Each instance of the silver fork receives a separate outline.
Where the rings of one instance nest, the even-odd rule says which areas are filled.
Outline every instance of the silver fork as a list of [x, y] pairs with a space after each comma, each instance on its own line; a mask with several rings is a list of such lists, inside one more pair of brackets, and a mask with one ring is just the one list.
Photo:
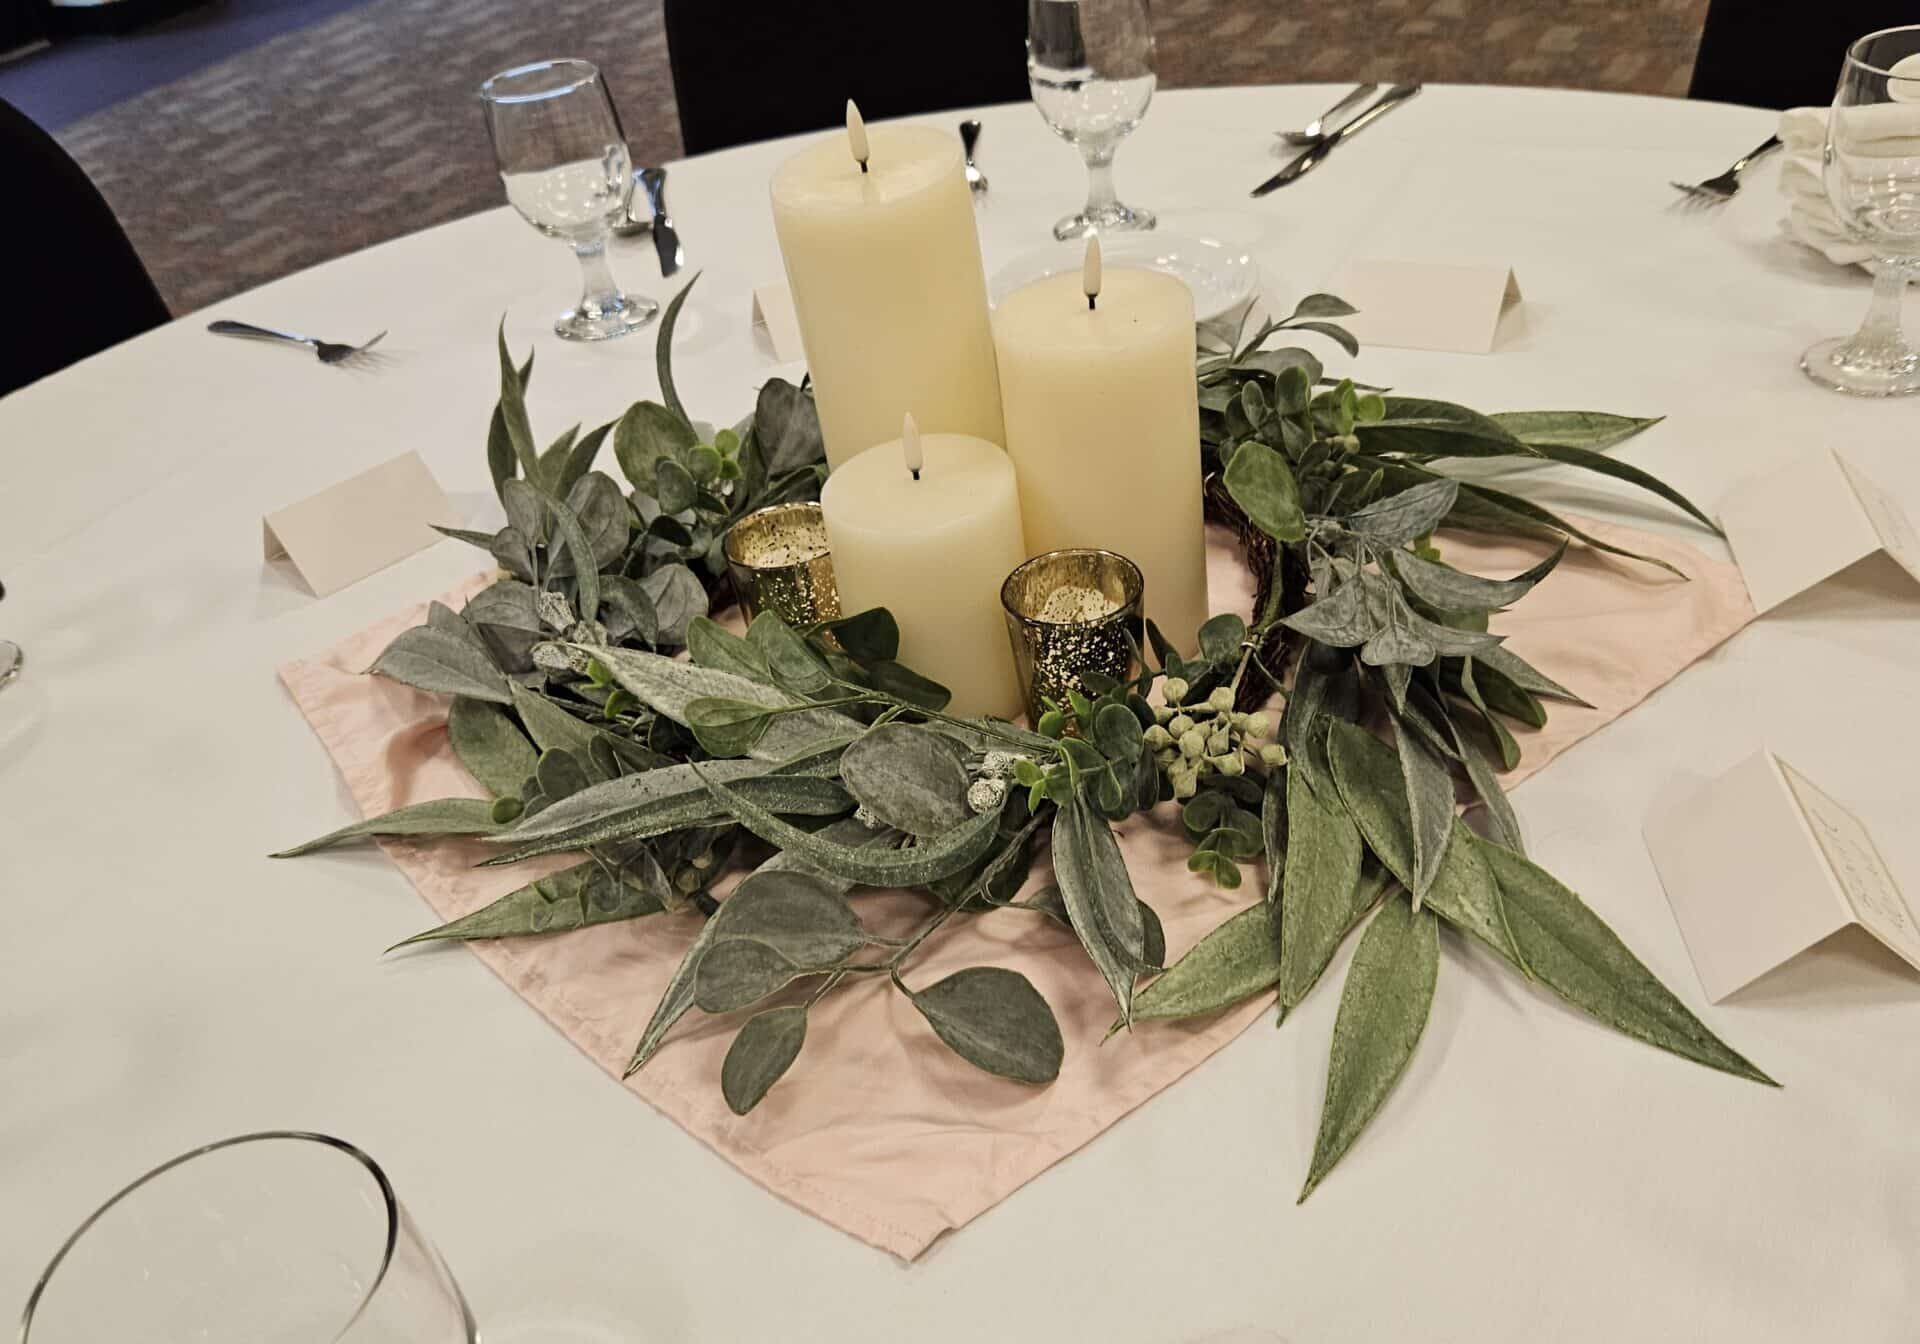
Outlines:
[[325, 341], [314, 338], [237, 321], [218, 320], [209, 324], [208, 330], [213, 333], [250, 339], [272, 340], [305, 346], [313, 349], [322, 364], [334, 365], [364, 355], [382, 340], [387, 333], [383, 331], [370, 340], [357, 346]]
[[960, 122], [959, 131], [963, 146], [965, 180], [973, 193], [985, 193], [988, 189], [988, 179], [975, 163], [974, 154], [982, 128], [980, 121], [970, 119]]
[[1772, 136], [1737, 161], [1722, 173], [1694, 184], [1687, 184], [1675, 181], [1670, 184], [1684, 196], [1690, 204], [1709, 206], [1722, 204], [1731, 199], [1740, 189], [1739, 175], [1754, 162], [1783, 145], [1778, 136]]
[[1289, 144], [1299, 146], [1310, 146], [1325, 137], [1327, 123], [1373, 94], [1378, 88], [1377, 83], [1361, 83], [1300, 131], [1279, 131], [1275, 133], [1280, 139]]

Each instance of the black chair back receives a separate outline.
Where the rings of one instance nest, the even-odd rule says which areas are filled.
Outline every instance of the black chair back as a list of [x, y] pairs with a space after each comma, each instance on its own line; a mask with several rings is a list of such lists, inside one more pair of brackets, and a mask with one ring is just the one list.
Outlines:
[[832, 126], [843, 121], [845, 101], [852, 97], [869, 121], [954, 107], [1024, 99], [1028, 94], [1025, 64], [1026, 0], [973, 0], [935, 5], [908, 0], [790, 0], [778, 5], [739, 6], [714, 0], [665, 0], [664, 17], [684, 148], [690, 154]]
[[45, 131], [6, 101], [0, 99], [0, 178], [20, 208], [8, 212], [9, 260], [0, 293], [5, 319], [0, 325], [0, 396], [170, 320], [169, 311], [112, 211], [85, 173]]
[[1747, 104], [1770, 108], [1831, 105], [1847, 48], [1854, 40], [1880, 29], [1920, 22], [1920, 0], [1844, 0], [1824, 5], [1805, 4], [1798, 0], [1711, 0], [1689, 91], [1689, 98]]

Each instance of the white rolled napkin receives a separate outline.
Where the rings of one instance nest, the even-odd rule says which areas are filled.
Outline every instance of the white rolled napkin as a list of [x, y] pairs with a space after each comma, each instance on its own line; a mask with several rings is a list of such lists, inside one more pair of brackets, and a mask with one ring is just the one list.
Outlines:
[[1840, 223], [1825, 189], [1823, 163], [1829, 108], [1805, 107], [1789, 109], [1781, 114], [1776, 132], [1783, 143], [1785, 158], [1779, 171], [1778, 185], [1789, 206], [1782, 227], [1794, 240], [1820, 253], [1835, 265], [1862, 265], [1871, 259], [1871, 251], [1848, 236]]

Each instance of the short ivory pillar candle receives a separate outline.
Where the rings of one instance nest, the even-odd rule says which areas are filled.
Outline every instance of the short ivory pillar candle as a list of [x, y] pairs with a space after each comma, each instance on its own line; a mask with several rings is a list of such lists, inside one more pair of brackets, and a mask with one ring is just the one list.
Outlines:
[[1191, 293], [1176, 277], [1144, 269], [1116, 267], [1101, 274], [1094, 243], [1084, 276], [1063, 272], [1008, 294], [993, 315], [1005, 416], [1006, 448], [1018, 472], [1025, 536], [1031, 554], [1086, 546], [1118, 552], [1138, 564], [1145, 578], [1145, 614], [1181, 650], [1192, 652], [1198, 627], [1208, 617], [1195, 358], [1195, 318]]
[[959, 142], [950, 134], [927, 126], [862, 126], [850, 103], [848, 133], [828, 133], [783, 163], [771, 179], [773, 217], [815, 392], [830, 470], [898, 433], [903, 415], [912, 410], [926, 431], [959, 433], [1002, 442], [1002, 417], [982, 258]]
[[1002, 450], [983, 439], [955, 434], [918, 434], [909, 415], [901, 438], [875, 446], [844, 463], [826, 482], [820, 497], [843, 614], [851, 615], [876, 606], [889, 609], [901, 633], [899, 661], [952, 691], [951, 712], [1015, 718], [1023, 706], [999, 599], [1002, 582], [1026, 557], [1014, 467]]

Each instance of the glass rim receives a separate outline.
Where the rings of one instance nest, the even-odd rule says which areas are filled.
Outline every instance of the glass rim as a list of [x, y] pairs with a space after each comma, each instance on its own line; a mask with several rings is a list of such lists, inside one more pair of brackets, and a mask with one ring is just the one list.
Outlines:
[[36, 1280], [21, 1315], [19, 1344], [29, 1344], [34, 1315], [49, 1282], [81, 1238], [127, 1197], [169, 1171], [209, 1154], [250, 1143], [273, 1140], [292, 1140], [316, 1143], [333, 1149], [357, 1161], [376, 1182], [384, 1203], [387, 1224], [384, 1248], [379, 1265], [354, 1308], [334, 1336], [337, 1341], [353, 1328], [383, 1285], [396, 1253], [399, 1229], [399, 1204], [392, 1185], [384, 1170], [367, 1152], [344, 1140], [312, 1131], [272, 1130], [244, 1134], [202, 1145], [169, 1159], [128, 1183], [96, 1208], [65, 1239]]
[[[761, 507], [736, 520], [723, 536], [722, 553], [729, 564], [756, 571], [804, 566], [831, 554], [831, 545], [825, 538], [823, 510], [818, 501], [785, 501]], [[794, 517], [806, 516], [820, 524], [822, 541], [818, 550], [804, 557], [774, 565], [756, 564], [738, 554], [736, 537], [789, 516]]]
[[[554, 58], [513, 67], [490, 76], [479, 85], [479, 97], [484, 101], [497, 104], [518, 104], [535, 102], [574, 92], [601, 80], [601, 72], [595, 63], [579, 58]], [[534, 92], [515, 93], [506, 91], [507, 83], [535, 74], [570, 70], [572, 78]]]
[[[1066, 547], [1045, 552], [1029, 558], [1013, 569], [1003, 581], [1000, 592], [1001, 605], [1007, 615], [1025, 624], [1050, 627], [1097, 625], [1128, 618], [1130, 612], [1136, 613], [1144, 592], [1144, 574], [1135, 561], [1117, 552], [1097, 547]], [[1014, 588], [1021, 576], [1044, 560], [1097, 557], [1109, 563], [1122, 576], [1124, 597], [1114, 610], [1098, 617], [1069, 619], [1050, 619], [1023, 611], [1016, 606]]]
[[[1867, 44], [1895, 33], [1912, 33], [1920, 37], [1920, 23], [1888, 27], [1866, 34], [1850, 43], [1846, 55], [1846, 63], [1867, 72], [1891, 79], [1920, 84], [1920, 74], [1896, 74], [1891, 70], [1874, 65], [1865, 60], [1861, 54]], [[1920, 54], [1920, 47], [1916, 47], [1916, 54]]]

